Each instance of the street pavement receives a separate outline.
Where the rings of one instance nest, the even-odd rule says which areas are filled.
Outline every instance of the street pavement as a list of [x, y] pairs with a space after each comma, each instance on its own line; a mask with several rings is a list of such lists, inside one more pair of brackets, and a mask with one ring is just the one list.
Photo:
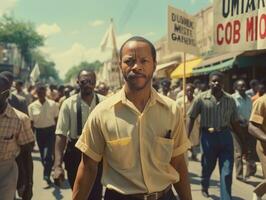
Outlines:
[[[42, 168], [40, 160], [39, 153], [33, 153], [34, 165], [34, 177], [33, 200], [60, 200], [62, 199], [67, 200], [71, 200], [71, 191], [66, 181], [65, 185], [64, 183], [64, 188], [59, 188], [55, 186], [47, 187], [47, 185], [42, 179]], [[252, 191], [255, 185], [259, 183], [262, 179], [262, 172], [259, 164], [258, 167], [258, 171], [255, 177], [250, 178], [246, 184], [235, 179], [233, 181], [232, 193], [234, 197], [233, 199], [238, 200], [252, 200]], [[199, 162], [191, 161], [189, 163], [189, 168], [191, 180], [192, 194], [194, 200], [207, 200], [201, 194], [200, 177], [201, 171], [201, 167]], [[210, 186], [209, 192], [212, 197], [208, 199], [219, 200], [219, 171], [217, 166], [212, 176], [212, 180]], [[264, 198], [266, 200], [266, 194]]]

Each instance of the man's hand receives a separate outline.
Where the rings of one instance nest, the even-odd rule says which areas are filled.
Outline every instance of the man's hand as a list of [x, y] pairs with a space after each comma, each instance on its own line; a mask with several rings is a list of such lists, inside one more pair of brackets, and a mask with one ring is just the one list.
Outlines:
[[54, 173], [53, 177], [55, 185], [59, 186], [60, 187], [62, 183], [65, 179], [64, 173], [64, 169], [60, 166], [57, 166], [56, 168], [55, 166]]

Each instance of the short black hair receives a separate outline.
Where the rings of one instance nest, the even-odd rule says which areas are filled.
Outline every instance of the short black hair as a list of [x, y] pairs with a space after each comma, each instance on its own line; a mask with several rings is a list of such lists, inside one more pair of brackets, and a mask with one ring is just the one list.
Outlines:
[[224, 78], [224, 74], [222, 72], [218, 71], [214, 71], [210, 73], [209, 78], [210, 80], [213, 76], [217, 76], [221, 78], [222, 80]]
[[25, 83], [21, 80], [17, 80], [15, 81], [16, 85], [18, 85], [23, 86], [24, 84]]
[[41, 82], [37, 82], [35, 85], [36, 90], [45, 89], [46, 89], [46, 85], [45, 84]]
[[93, 75], [96, 80], [96, 74], [94, 70], [88, 69], [84, 68], [86, 69], [81, 69], [78, 74], [77, 77], [79, 79], [82, 72], [84, 71], [88, 72], [88, 73]]
[[13, 73], [12, 73], [9, 71], [5, 71], [1, 72], [2, 75], [6, 77], [9, 81], [9, 82], [11, 85], [14, 79]]
[[259, 84], [259, 81], [257, 79], [253, 79], [249, 82], [249, 86], [252, 88]]
[[119, 56], [120, 56], [120, 60], [122, 60], [122, 52], [124, 47], [128, 42], [132, 41], [143, 42], [148, 44], [151, 50], [151, 52], [153, 59], [154, 63], [156, 60], [156, 50], [153, 44], [148, 40], [143, 37], [139, 36], [134, 36], [130, 38], [123, 43], [120, 49]]
[[10, 83], [7, 77], [5, 76], [1, 73], [0, 74], [0, 84], [3, 85], [9, 86], [10, 84]]

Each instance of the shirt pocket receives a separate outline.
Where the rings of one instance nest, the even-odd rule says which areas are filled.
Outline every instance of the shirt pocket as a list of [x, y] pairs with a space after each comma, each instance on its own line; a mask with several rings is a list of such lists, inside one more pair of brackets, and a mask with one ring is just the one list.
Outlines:
[[7, 134], [4, 136], [0, 137], [0, 153], [10, 152], [14, 151], [14, 153], [17, 149], [17, 145], [15, 139], [15, 135], [13, 134]]
[[108, 141], [107, 142], [107, 148], [106, 152], [109, 163], [114, 167], [118, 168], [119, 169], [128, 169], [132, 167], [134, 163], [132, 162], [134, 161], [133, 154], [133, 149], [132, 138], [130, 137], [125, 137], [127, 138], [122, 138], [114, 140]]
[[174, 139], [170, 139], [157, 136], [156, 138], [155, 136], [155, 155], [158, 161], [162, 163], [169, 164], [171, 160], [173, 151], [174, 143]]

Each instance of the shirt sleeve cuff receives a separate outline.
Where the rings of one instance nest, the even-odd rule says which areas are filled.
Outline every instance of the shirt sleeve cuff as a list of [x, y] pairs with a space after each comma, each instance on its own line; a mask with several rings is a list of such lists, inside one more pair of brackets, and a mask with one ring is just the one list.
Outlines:
[[263, 124], [264, 118], [262, 116], [258, 115], [253, 115], [250, 119], [250, 121], [254, 122], [258, 124]]
[[96, 153], [85, 144], [83, 143], [82, 143], [79, 139], [75, 145], [76, 149], [77, 148], [83, 153], [92, 159], [97, 162], [100, 162], [102, 160], [102, 156]]
[[191, 144], [189, 140], [188, 140], [180, 146], [178, 148], [174, 149], [172, 156], [172, 157], [176, 157], [183, 154], [184, 153], [191, 147]]

